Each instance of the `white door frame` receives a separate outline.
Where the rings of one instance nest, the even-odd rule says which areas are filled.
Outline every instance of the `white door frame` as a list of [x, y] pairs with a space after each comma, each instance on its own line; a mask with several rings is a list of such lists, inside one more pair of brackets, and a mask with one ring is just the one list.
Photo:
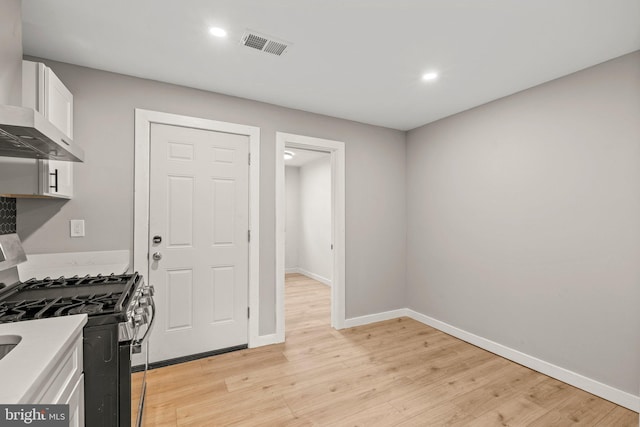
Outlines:
[[248, 302], [251, 313], [249, 320], [248, 343], [250, 347], [259, 340], [259, 187], [260, 165], [260, 129], [256, 127], [141, 109], [135, 109], [135, 128], [134, 151], [135, 155], [134, 168], [134, 243], [133, 258], [134, 270], [139, 272], [148, 278], [149, 274], [148, 248], [149, 244], [149, 178], [150, 156], [150, 132], [152, 123], [162, 124], [243, 135], [248, 136], [251, 162], [249, 168], [249, 228], [251, 232], [251, 238], [249, 244], [249, 267]]
[[280, 342], [284, 341], [285, 337], [284, 294], [285, 252], [285, 165], [283, 156], [286, 146], [296, 148], [327, 151], [331, 153], [332, 199], [332, 223], [333, 263], [331, 294], [331, 326], [337, 329], [345, 328], [345, 157], [345, 148], [343, 142], [285, 133], [276, 132], [275, 172], [276, 186], [275, 190], [276, 204], [276, 334]]

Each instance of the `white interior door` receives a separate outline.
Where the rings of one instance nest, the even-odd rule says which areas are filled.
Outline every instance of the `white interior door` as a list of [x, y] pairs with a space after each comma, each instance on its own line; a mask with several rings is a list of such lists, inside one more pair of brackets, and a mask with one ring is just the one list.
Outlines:
[[[149, 280], [156, 290], [157, 319], [150, 338], [149, 360], [155, 362], [248, 343], [248, 230], [249, 168], [248, 164], [249, 136], [152, 123], [150, 142], [149, 235]], [[159, 236], [162, 242], [154, 243], [154, 236]]]

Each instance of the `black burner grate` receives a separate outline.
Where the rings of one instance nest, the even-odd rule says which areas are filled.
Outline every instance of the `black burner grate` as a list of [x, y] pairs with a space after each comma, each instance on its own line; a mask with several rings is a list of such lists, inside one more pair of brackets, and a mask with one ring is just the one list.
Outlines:
[[77, 314], [102, 315], [116, 313], [117, 304], [121, 296], [121, 293], [109, 293], [105, 294], [60, 298], [18, 301], [0, 302], [0, 323], [7, 322], [13, 322], [23, 320], [29, 320]]
[[115, 275], [113, 274], [108, 276], [96, 275], [98, 276], [92, 276], [88, 275], [83, 277], [74, 276], [69, 278], [61, 277], [53, 279], [49, 277], [43, 279], [32, 279], [25, 281], [22, 290], [50, 288], [62, 288], [77, 286], [109, 284], [125, 284], [131, 279], [132, 275]]
[[77, 314], [87, 314], [92, 318], [100, 315], [100, 323], [107, 322], [121, 322], [127, 308], [131, 301], [137, 284], [141, 279], [138, 273], [121, 275], [72, 277], [68, 278], [61, 277], [56, 279], [46, 278], [41, 280], [32, 279], [22, 283], [0, 301], [0, 323], [56, 317]]
[[0, 323], [13, 322], [24, 320], [34, 319], [37, 314], [48, 306], [49, 301], [45, 299], [39, 300], [24, 301], [12, 302], [0, 302]]

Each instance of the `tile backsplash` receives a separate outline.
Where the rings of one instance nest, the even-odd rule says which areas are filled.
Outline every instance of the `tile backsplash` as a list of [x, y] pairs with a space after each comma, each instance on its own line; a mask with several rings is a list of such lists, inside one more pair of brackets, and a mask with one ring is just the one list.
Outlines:
[[0, 197], [0, 234], [8, 234], [16, 232], [16, 198], [10, 198]]

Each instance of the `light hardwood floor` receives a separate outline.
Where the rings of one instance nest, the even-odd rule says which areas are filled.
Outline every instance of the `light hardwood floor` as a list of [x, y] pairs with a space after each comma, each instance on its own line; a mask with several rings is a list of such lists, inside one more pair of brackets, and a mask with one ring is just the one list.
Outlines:
[[438, 426], [442, 425], [459, 426], [638, 426], [638, 414], [473, 346], [408, 318], [397, 319], [339, 331], [330, 328], [330, 295], [328, 286], [298, 274], [286, 276], [286, 343], [241, 351], [149, 371], [145, 426]]

